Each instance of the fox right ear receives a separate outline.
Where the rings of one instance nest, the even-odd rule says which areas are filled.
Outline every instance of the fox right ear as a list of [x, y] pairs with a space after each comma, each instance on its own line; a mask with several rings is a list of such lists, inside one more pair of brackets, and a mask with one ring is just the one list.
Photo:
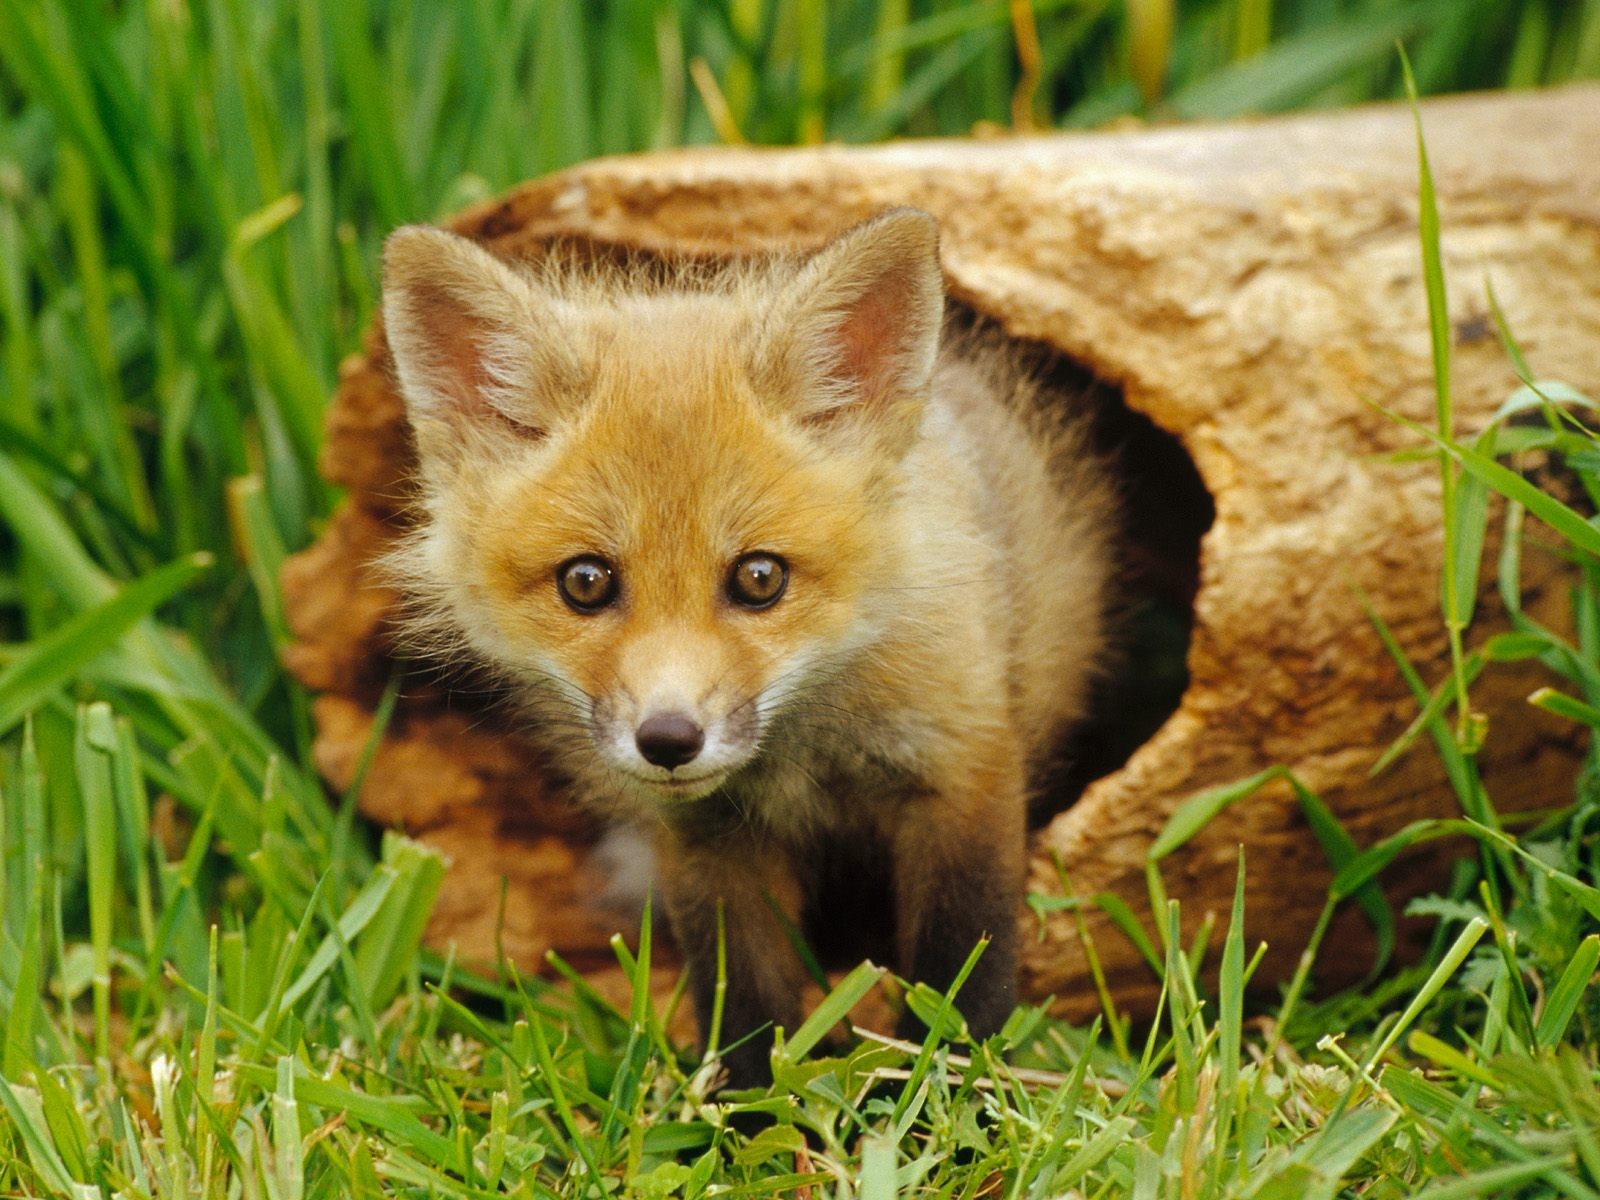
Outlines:
[[456, 459], [469, 444], [540, 435], [552, 417], [551, 404], [563, 389], [570, 388], [579, 369], [576, 357], [558, 331], [555, 303], [525, 277], [471, 240], [433, 227], [409, 226], [390, 234], [383, 255], [383, 324], [425, 472]]
[[756, 359], [759, 372], [799, 397], [798, 414], [809, 423], [864, 422], [866, 426], [904, 441], [928, 388], [934, 368], [945, 301], [939, 264], [937, 225], [928, 213], [909, 208], [892, 209], [844, 233], [805, 261], [775, 297], [760, 333]]

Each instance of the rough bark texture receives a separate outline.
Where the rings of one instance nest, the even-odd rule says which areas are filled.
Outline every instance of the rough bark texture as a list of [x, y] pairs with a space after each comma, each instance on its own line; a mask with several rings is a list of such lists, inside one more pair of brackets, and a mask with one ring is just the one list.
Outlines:
[[[1436, 464], [1383, 458], [1417, 440], [1367, 402], [1431, 421], [1434, 401], [1418, 241], [1415, 137], [1405, 108], [1385, 107], [1224, 126], [993, 141], [905, 143], [867, 150], [701, 150], [597, 162], [523, 187], [453, 223], [508, 256], [529, 255], [556, 236], [653, 252], [731, 254], [810, 244], [888, 205], [913, 203], [938, 215], [951, 294], [1019, 336], [1053, 346], [1182, 443], [1216, 505], [1201, 547], [1187, 693], [1157, 734], [1038, 833], [1033, 886], [1058, 893], [1057, 855], [1081, 895], [1110, 892], [1143, 907], [1145, 852], [1177, 803], [1194, 792], [1283, 762], [1327, 801], [1360, 844], [1453, 804], [1427, 740], [1376, 779], [1367, 770], [1416, 710], [1351, 585], [1362, 587], [1426, 678], [1439, 679], [1446, 661], [1438, 611], [1439, 491]], [[1517, 383], [1495, 338], [1484, 289], [1486, 273], [1537, 372], [1600, 389], [1600, 156], [1600, 88], [1431, 102], [1423, 112], [1444, 221], [1458, 427], [1473, 431]], [[492, 956], [506, 876], [500, 944], [531, 966], [552, 946], [581, 967], [599, 969], [617, 916], [594, 904], [597, 876], [584, 857], [595, 830], [540, 781], [536, 763], [463, 681], [446, 673], [433, 684], [410, 683], [361, 796], [365, 813], [437, 844], [455, 860], [431, 934], [473, 956]], [[284, 580], [298, 638], [289, 666], [317, 692], [318, 762], [334, 788], [349, 784], [393, 657], [386, 626], [394, 601], [366, 566], [401, 529], [411, 453], [380, 330], [347, 365], [331, 415], [324, 471], [350, 494], [321, 540], [291, 563]], [[1190, 923], [1230, 903], [1238, 845], [1247, 846], [1249, 933], [1274, 947], [1259, 978], [1283, 977], [1304, 942], [1325, 894], [1326, 861], [1285, 788], [1270, 788], [1220, 816], [1165, 869]], [[1474, 693], [1492, 725], [1481, 768], [1499, 804], [1527, 808], [1569, 798], [1573, 748], [1568, 732], [1523, 704], [1531, 676], [1508, 670], [1490, 673]], [[1097, 1006], [1073, 918], [1027, 922], [1026, 990], [1078, 1015]], [[1203, 499], [1175, 490], [1166, 514], [1156, 485], [1132, 533], [1147, 559], [1175, 553], [1204, 526]], [[1127, 941], [1094, 910], [1084, 913], [1112, 988], [1135, 1010], [1151, 1002], [1154, 979]], [[1370, 951], [1359, 916], [1335, 926], [1326, 974], [1360, 973]], [[1394, 898], [1439, 884], [1443, 851], [1390, 878]], [[1556, 565], [1529, 554], [1530, 593], [1560, 600]]]

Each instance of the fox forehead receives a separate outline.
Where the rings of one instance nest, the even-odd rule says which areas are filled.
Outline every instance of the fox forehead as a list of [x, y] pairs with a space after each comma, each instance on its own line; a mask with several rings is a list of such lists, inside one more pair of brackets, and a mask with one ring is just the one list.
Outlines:
[[488, 489], [493, 495], [479, 526], [480, 554], [520, 586], [541, 586], [563, 561], [581, 554], [600, 554], [616, 564], [633, 599], [677, 606], [718, 592], [735, 557], [758, 550], [783, 555], [793, 571], [836, 595], [853, 591], [841, 563], [853, 563], [856, 571], [875, 547], [868, 499], [875, 467], [869, 457], [825, 450], [765, 405], [738, 368], [699, 348], [686, 347], [675, 363], [642, 362], [608, 353], [575, 417], [530, 461], [508, 465]]

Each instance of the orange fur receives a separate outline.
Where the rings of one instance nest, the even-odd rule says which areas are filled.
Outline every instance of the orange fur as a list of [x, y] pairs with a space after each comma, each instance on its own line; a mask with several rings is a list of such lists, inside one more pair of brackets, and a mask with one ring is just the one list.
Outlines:
[[[994, 338], [940, 338], [943, 298], [931, 219], [899, 209], [855, 229], [811, 258], [674, 274], [514, 268], [446, 232], [408, 228], [391, 237], [385, 257], [385, 324], [419, 444], [422, 520], [392, 566], [417, 603], [420, 639], [464, 652], [502, 673], [528, 708], [530, 727], [588, 803], [659, 829], [669, 904], [681, 940], [705, 939], [705, 901], [750, 902], [752, 862], [783, 862], [786, 882], [829, 835], [877, 838], [895, 860], [902, 970], [949, 957], [929, 940], [996, 935], [990, 993], [1009, 996], [1010, 920], [1020, 891], [1026, 768], [1083, 715], [1089, 685], [1102, 663], [1114, 504], [1104, 474], [1075, 423], [1043, 399]], [[670, 770], [645, 761], [633, 742], [641, 721], [661, 711], [687, 714], [706, 732], [694, 760]], [[556, 588], [557, 568], [580, 555], [604, 559], [620, 581], [615, 602], [597, 612], [574, 611]], [[770, 609], [743, 609], [726, 592], [732, 563], [758, 551], [787, 563], [788, 589]], [[947, 870], [985, 898], [973, 929], [933, 895]], [[756, 995], [747, 1008], [789, 1017], [793, 999]], [[749, 971], [750, 980], [793, 980], [793, 965]], [[753, 962], [783, 951], [749, 946]]]

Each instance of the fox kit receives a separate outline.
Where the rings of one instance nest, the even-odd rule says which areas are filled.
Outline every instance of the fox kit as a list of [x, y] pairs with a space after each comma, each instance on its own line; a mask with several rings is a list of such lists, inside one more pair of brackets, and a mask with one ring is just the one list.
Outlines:
[[774, 907], [804, 930], [879, 931], [901, 974], [945, 989], [983, 936], [991, 941], [956, 1001], [975, 1037], [994, 1034], [1014, 1005], [1029, 774], [1081, 716], [1104, 649], [1113, 494], [1081, 428], [1022, 374], [992, 338], [943, 334], [945, 302], [932, 217], [900, 208], [854, 228], [811, 257], [691, 270], [509, 265], [468, 240], [430, 228], [402, 228], [386, 243], [384, 325], [418, 449], [419, 526], [395, 562], [425, 636], [463, 650], [505, 679], [554, 768], [591, 807], [651, 830], [672, 930], [686, 958], [702, 1031], [710, 1029], [720, 920], [727, 953], [723, 1043], [744, 1042], [723, 1058], [735, 1085], [765, 1077], [771, 1025], [796, 1028], [806, 975]]

